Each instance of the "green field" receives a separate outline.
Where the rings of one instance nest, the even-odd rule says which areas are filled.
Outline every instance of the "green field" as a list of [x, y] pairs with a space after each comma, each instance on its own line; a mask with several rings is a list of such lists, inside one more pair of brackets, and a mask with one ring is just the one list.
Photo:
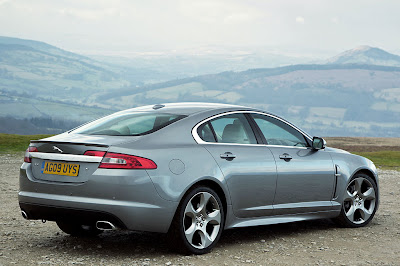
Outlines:
[[375, 152], [354, 152], [354, 153], [367, 158], [374, 162], [375, 165], [379, 168], [383, 169], [396, 170], [400, 170], [400, 151], [377, 151]]
[[21, 152], [26, 150], [30, 142], [30, 140], [35, 140], [45, 138], [50, 136], [52, 135], [24, 135], [6, 134], [0, 133], [0, 153], [6, 153]]

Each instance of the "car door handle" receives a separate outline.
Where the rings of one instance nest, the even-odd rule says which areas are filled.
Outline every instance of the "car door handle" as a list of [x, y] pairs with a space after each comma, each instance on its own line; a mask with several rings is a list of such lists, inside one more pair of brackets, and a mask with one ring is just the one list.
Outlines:
[[228, 160], [232, 160], [237, 157], [235, 156], [237, 155], [235, 155], [230, 152], [225, 152], [224, 154], [220, 154], [220, 158]]
[[279, 158], [284, 160], [287, 161], [291, 160], [292, 158], [289, 154], [285, 153], [281, 155], [280, 154]]

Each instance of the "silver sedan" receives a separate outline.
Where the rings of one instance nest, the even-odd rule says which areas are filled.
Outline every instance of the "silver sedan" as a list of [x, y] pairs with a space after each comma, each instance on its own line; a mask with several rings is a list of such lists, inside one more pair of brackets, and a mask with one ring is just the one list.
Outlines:
[[106, 230], [124, 229], [167, 233], [171, 246], [184, 253], [204, 254], [210, 251], [216, 244], [224, 229], [291, 222], [324, 218], [332, 218], [344, 227], [360, 227], [369, 223], [377, 210], [379, 200], [377, 171], [373, 163], [368, 159], [340, 150], [326, 147], [324, 139], [311, 136], [286, 120], [265, 111], [240, 106], [202, 103], [180, 103], [139, 107], [119, 112], [86, 124], [62, 134], [40, 140], [32, 141], [27, 150], [20, 172], [19, 204], [24, 218], [55, 221], [61, 230], [73, 236], [94, 236]]

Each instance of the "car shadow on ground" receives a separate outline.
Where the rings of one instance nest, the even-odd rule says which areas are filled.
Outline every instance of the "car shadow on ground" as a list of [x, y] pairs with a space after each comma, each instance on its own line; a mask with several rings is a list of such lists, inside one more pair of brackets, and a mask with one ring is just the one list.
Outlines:
[[[61, 232], [53, 234], [52, 236], [35, 236], [31, 243], [33, 250], [36, 248], [45, 248], [50, 250], [54, 254], [59, 253], [66, 253], [77, 256], [94, 255], [124, 258], [125, 257], [130, 258], [157, 255], [157, 256], [164, 255], [166, 256], [178, 254], [170, 249], [171, 244], [166, 234], [142, 232], [122, 231], [105, 232], [96, 237], [87, 238], [71, 237]], [[316, 220], [274, 225], [262, 226], [232, 229], [224, 231], [215, 249], [225, 249], [241, 244], [250, 244], [262, 241], [267, 243], [279, 239], [300, 235], [314, 234], [327, 230], [336, 230], [337, 226], [331, 220]]]
[[315, 220], [311, 221], [305, 221], [281, 224], [251, 227], [239, 228], [230, 230], [226, 230], [223, 234], [219, 242], [221, 245], [228, 246], [239, 244], [248, 244], [261, 241], [268, 243], [276, 239], [280, 239], [293, 236], [313, 234], [317, 233], [321, 231], [330, 230], [335, 230], [339, 227], [335, 223], [330, 220]]

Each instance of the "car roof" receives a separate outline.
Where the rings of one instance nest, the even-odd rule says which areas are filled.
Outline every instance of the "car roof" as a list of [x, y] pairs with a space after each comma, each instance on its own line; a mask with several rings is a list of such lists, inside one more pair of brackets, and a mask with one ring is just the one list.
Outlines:
[[253, 110], [255, 109], [243, 106], [227, 104], [217, 103], [192, 102], [191, 102], [183, 102], [179, 103], [167, 103], [152, 105], [143, 106], [135, 108], [125, 110], [122, 112], [147, 112], [147, 111], [178, 114], [182, 114], [189, 115], [201, 112], [218, 109], [228, 109], [249, 110]]

